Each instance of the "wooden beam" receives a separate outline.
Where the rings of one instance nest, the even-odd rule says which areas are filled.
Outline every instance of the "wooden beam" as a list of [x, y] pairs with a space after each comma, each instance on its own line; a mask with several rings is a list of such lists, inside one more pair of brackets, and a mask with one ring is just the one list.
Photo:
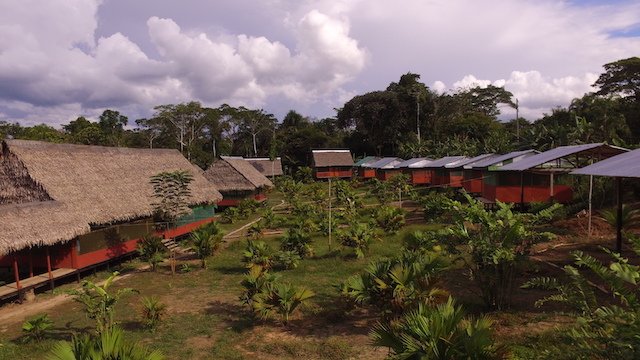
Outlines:
[[46, 247], [46, 254], [47, 268], [51, 291], [55, 290], [54, 289], [54, 282], [52, 273], [51, 260], [49, 251], [49, 247]]
[[616, 228], [616, 251], [621, 254], [622, 252], [622, 240], [623, 242], [622, 233], [622, 214], [623, 192], [623, 186], [621, 177], [616, 177], [617, 199], [617, 205]]
[[524, 209], [524, 171], [521, 171], [520, 174], [520, 192], [521, 190], [520, 199], [520, 210], [523, 211]]
[[30, 247], [29, 252], [29, 277], [33, 277], [34, 276], [33, 269], [33, 257], [32, 250]]

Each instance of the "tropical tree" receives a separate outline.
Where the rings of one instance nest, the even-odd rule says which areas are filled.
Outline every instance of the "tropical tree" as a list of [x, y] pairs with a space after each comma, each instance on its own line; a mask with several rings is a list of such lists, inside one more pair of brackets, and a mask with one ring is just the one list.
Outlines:
[[124, 331], [118, 328], [112, 328], [100, 333], [98, 337], [93, 337], [86, 334], [74, 336], [70, 342], [62, 342], [55, 345], [47, 359], [52, 360], [161, 360], [165, 357], [158, 351], [151, 351], [145, 348], [139, 343], [133, 341], [127, 340]]
[[75, 301], [83, 305], [86, 316], [96, 322], [96, 331], [99, 334], [112, 330], [115, 324], [115, 309], [116, 305], [121, 298], [136, 291], [130, 288], [123, 288], [114, 292], [111, 289], [113, 282], [120, 273], [115, 272], [106, 279], [102, 285], [95, 284], [92, 281], [86, 280], [82, 283], [82, 287], [78, 290], [72, 290], [70, 293]]
[[405, 213], [402, 209], [390, 206], [382, 206], [375, 210], [375, 220], [379, 227], [387, 233], [392, 234], [398, 231], [405, 223]]
[[311, 245], [312, 241], [311, 235], [303, 228], [299, 228], [293, 227], [288, 230], [284, 237], [280, 238], [281, 244], [281, 250], [286, 251], [292, 251], [297, 253], [301, 258], [305, 258], [313, 255], [313, 249]]
[[418, 308], [410, 311], [393, 324], [379, 323], [373, 328], [370, 335], [375, 346], [387, 347], [391, 350], [388, 359], [463, 360], [499, 359], [504, 357], [503, 351], [494, 344], [492, 337], [492, 321], [486, 317], [475, 318], [467, 317], [461, 306], [456, 305], [450, 296], [447, 302], [433, 307], [420, 304]]
[[365, 257], [371, 245], [378, 237], [374, 230], [367, 224], [355, 223], [346, 230], [341, 231], [337, 234], [337, 238], [341, 245], [353, 249], [357, 258], [360, 259]]

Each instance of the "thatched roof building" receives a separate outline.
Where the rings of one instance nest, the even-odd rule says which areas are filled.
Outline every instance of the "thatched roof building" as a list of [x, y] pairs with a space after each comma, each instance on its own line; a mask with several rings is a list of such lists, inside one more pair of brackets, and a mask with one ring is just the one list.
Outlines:
[[354, 166], [354, 162], [350, 150], [346, 149], [322, 149], [320, 150], [312, 150], [312, 154], [314, 167], [350, 167]]
[[234, 157], [222, 156], [221, 159], [214, 161], [204, 173], [205, 178], [211, 182], [220, 191], [224, 193], [231, 192], [253, 192], [261, 188], [269, 187], [273, 187], [273, 183], [263, 175], [247, 161], [241, 157]]
[[162, 149], [137, 149], [48, 143], [35, 141], [5, 140], [0, 145], [0, 255], [30, 247], [64, 242], [91, 231], [91, 227], [132, 220], [151, 216], [154, 210], [153, 188], [149, 182], [150, 177], [164, 171], [187, 170], [193, 175], [190, 205], [215, 203], [223, 197], [202, 175], [202, 171], [193, 165], [176, 150]]
[[273, 160], [269, 158], [244, 158], [248, 162], [262, 174], [267, 177], [278, 176], [283, 175], [283, 170], [280, 156]]

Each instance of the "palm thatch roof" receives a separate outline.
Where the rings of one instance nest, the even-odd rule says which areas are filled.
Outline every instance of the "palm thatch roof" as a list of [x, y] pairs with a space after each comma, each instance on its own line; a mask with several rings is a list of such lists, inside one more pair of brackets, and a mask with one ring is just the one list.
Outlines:
[[263, 175], [247, 161], [241, 157], [232, 157], [222, 156], [221, 159], [214, 161], [204, 173], [205, 178], [215, 185], [221, 192], [246, 191], [254, 191], [260, 188], [267, 187], [273, 187], [272, 182]]
[[277, 176], [283, 175], [283, 171], [282, 167], [281, 158], [279, 157], [273, 160], [266, 158], [244, 158], [248, 162], [262, 174], [266, 177]]
[[329, 167], [333, 166], [340, 167], [352, 167], [354, 163], [350, 150], [342, 149], [338, 149], [334, 150], [330, 149], [324, 149], [320, 150], [312, 150], [312, 154], [314, 167]]
[[0, 207], [0, 255], [25, 248], [67, 241], [91, 231], [91, 226], [98, 226], [152, 216], [154, 209], [153, 189], [149, 178], [161, 172], [181, 170], [190, 172], [193, 177], [189, 205], [219, 202], [222, 197], [215, 187], [202, 176], [202, 170], [193, 165], [176, 150], [162, 149], [137, 149], [50, 143], [20, 140], [7, 140], [2, 143], [0, 154]]

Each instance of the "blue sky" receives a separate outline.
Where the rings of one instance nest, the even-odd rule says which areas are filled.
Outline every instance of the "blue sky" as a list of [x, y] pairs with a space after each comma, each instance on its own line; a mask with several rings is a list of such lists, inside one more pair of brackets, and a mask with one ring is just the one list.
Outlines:
[[443, 92], [471, 86], [492, 84], [505, 87], [519, 99], [521, 114], [531, 120], [588, 92], [605, 63], [638, 55], [640, 47], [640, 1], [486, 0], [481, 2], [472, 0], [402, 0], [396, 3], [383, 0], [266, 0], [258, 2], [245, 0], [187, 0], [178, 2], [169, 0], [48, 0], [5, 0], [0, 5], [0, 120], [30, 124], [43, 122], [58, 126], [80, 115], [96, 118], [106, 107], [118, 110], [133, 119], [150, 116], [155, 105], [197, 100], [210, 107], [225, 103], [263, 108], [281, 118], [290, 108], [312, 117], [334, 116], [334, 109], [355, 95], [384, 88], [408, 71], [418, 73], [430, 88]]

